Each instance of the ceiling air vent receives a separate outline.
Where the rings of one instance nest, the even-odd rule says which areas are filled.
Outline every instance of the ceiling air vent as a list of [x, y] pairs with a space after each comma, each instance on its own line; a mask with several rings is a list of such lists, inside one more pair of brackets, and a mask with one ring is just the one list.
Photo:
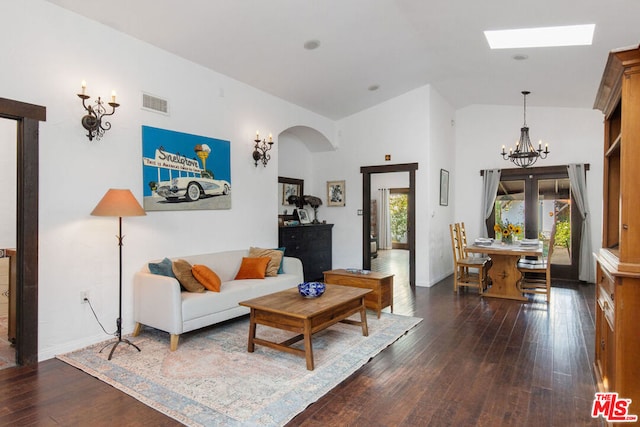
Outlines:
[[168, 101], [159, 97], [145, 93], [143, 93], [142, 106], [143, 109], [164, 114], [169, 115], [168, 106]]

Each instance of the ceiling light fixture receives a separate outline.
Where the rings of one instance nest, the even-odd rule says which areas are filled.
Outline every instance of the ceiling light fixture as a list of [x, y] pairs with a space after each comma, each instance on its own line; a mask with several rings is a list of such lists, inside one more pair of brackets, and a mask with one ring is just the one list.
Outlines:
[[502, 146], [502, 151], [501, 153], [504, 160], [511, 160], [516, 165], [525, 168], [532, 166], [536, 162], [538, 158], [545, 159], [549, 153], [548, 144], [545, 144], [544, 152], [542, 149], [542, 141], [539, 142], [538, 149], [535, 149], [531, 143], [529, 135], [529, 129], [526, 123], [526, 96], [531, 93], [528, 91], [522, 91], [524, 99], [524, 123], [521, 129], [521, 133], [519, 141], [516, 142], [515, 150], [511, 148], [510, 149], [508, 154], [505, 150], [505, 145]]
[[592, 43], [595, 24], [587, 24], [583, 25], [579, 25], [518, 29], [514, 29], [490, 31], [483, 31], [491, 49], [523, 48], [591, 45]]
[[371, 85], [368, 88], [369, 91], [377, 91], [380, 87], [379, 85], [375, 84]]

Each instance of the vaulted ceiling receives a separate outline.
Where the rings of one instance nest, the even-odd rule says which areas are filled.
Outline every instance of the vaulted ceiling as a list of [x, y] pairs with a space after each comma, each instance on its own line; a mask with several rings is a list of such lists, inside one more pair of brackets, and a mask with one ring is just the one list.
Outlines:
[[[640, 41], [640, 0], [535, 0], [494, 0], [487, 2], [472, 0], [63, 0], [47, 0], [53, 3], [223, 74], [332, 119], [342, 118], [429, 83], [456, 109], [473, 104], [522, 105], [521, 90], [530, 90], [527, 106], [543, 106], [592, 108], [608, 52], [612, 49], [637, 45]], [[484, 30], [583, 24], [596, 23], [593, 46], [490, 50], [483, 34]], [[308, 50], [302, 46], [312, 39], [320, 42], [318, 49]], [[527, 58], [516, 61], [515, 56]]]

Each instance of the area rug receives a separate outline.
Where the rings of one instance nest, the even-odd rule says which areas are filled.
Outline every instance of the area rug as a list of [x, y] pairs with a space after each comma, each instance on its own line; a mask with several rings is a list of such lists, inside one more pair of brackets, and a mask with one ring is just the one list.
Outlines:
[[[122, 344], [118, 346], [111, 361], [106, 360], [110, 347], [99, 353], [105, 342], [56, 357], [61, 360], [86, 372], [134, 397], [144, 403], [188, 426], [272, 426], [283, 425], [325, 394], [420, 322], [419, 318], [383, 313], [381, 318], [368, 314], [369, 337], [363, 337], [361, 327], [339, 323], [313, 336], [314, 371], [307, 370], [304, 358], [258, 345], [253, 353], [247, 353], [248, 316], [183, 335], [176, 352], [169, 352], [169, 335], [147, 327], [137, 338], [126, 337], [141, 348], [141, 352]], [[256, 336], [275, 341], [283, 341], [293, 335], [258, 324]]]

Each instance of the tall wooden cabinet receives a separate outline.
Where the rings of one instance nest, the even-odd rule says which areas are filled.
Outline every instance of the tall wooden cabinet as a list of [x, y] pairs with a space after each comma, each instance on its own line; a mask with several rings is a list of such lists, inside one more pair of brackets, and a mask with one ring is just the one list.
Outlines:
[[594, 107], [601, 110], [605, 114], [603, 205], [603, 246], [597, 253], [595, 370], [600, 390], [617, 392], [621, 398], [632, 398], [631, 413], [640, 415], [640, 47], [612, 51], [609, 55]]

